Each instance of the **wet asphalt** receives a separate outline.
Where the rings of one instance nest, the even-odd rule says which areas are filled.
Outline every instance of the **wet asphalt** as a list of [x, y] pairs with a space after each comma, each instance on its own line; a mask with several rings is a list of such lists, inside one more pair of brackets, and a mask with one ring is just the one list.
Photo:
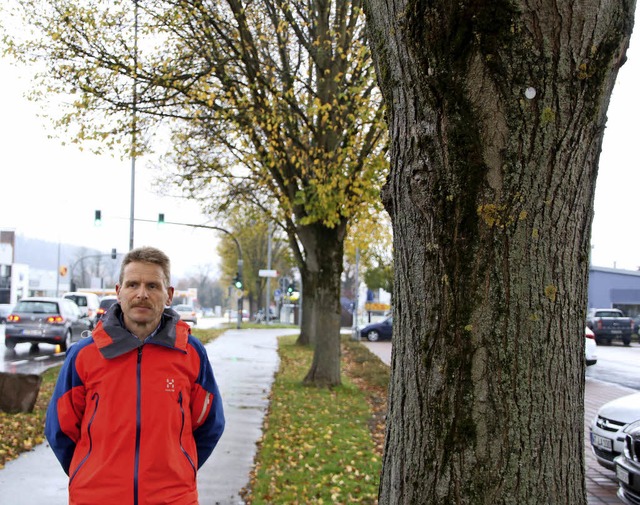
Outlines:
[[[258, 442], [262, 432], [262, 424], [268, 405], [268, 397], [279, 363], [277, 351], [277, 336], [299, 333], [297, 329], [229, 330], [206, 346], [222, 396], [226, 419], [225, 431], [213, 454], [198, 472], [198, 484], [200, 505], [244, 505], [241, 495], [242, 490], [248, 483]], [[0, 472], [0, 505], [67, 505], [67, 478], [46, 442], [8, 463]]]

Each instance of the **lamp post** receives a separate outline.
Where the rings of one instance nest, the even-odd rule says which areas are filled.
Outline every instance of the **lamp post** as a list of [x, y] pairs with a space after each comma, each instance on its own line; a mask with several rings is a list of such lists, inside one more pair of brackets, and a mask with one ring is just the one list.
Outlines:
[[134, 245], [135, 197], [135, 175], [136, 153], [137, 114], [137, 77], [138, 55], [138, 0], [134, 0], [134, 52], [133, 85], [132, 108], [132, 123], [131, 146], [131, 174], [130, 213], [129, 251], [133, 249]]

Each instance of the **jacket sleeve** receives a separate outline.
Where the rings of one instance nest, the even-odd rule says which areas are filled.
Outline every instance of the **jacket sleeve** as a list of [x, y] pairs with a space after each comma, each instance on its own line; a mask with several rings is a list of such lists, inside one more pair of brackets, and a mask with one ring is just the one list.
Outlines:
[[69, 350], [59, 374], [53, 395], [48, 406], [45, 422], [45, 435], [54, 453], [61, 464], [64, 471], [68, 475], [71, 462], [80, 433], [80, 429], [85, 407], [85, 395], [84, 386], [76, 370], [76, 361], [80, 345], [74, 345]]
[[190, 336], [190, 340], [196, 349], [200, 359], [200, 368], [197, 380], [192, 389], [191, 413], [193, 434], [197, 448], [198, 468], [200, 468], [209, 457], [220, 439], [224, 430], [225, 422], [222, 401], [219, 391], [207, 353], [203, 345], [196, 339]]

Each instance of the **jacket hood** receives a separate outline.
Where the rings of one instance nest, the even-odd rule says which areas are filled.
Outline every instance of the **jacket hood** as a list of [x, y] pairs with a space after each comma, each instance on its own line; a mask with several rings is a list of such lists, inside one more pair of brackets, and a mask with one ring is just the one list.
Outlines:
[[124, 327], [122, 310], [119, 303], [115, 303], [105, 314], [92, 333], [93, 339], [104, 358], [109, 359], [115, 358], [149, 343], [160, 345], [185, 352], [190, 330], [189, 325], [180, 319], [179, 313], [170, 308], [165, 308], [159, 328], [155, 334], [142, 341]]

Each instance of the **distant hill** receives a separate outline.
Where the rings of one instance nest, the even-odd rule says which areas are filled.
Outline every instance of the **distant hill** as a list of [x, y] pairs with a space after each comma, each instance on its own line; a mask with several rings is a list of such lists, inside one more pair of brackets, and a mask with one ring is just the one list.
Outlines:
[[15, 241], [14, 262], [27, 265], [32, 268], [46, 270], [56, 270], [58, 265], [65, 265], [70, 266], [81, 257], [89, 255], [105, 253], [104, 251], [66, 244], [60, 244], [39, 239], [30, 238], [16, 234]]

